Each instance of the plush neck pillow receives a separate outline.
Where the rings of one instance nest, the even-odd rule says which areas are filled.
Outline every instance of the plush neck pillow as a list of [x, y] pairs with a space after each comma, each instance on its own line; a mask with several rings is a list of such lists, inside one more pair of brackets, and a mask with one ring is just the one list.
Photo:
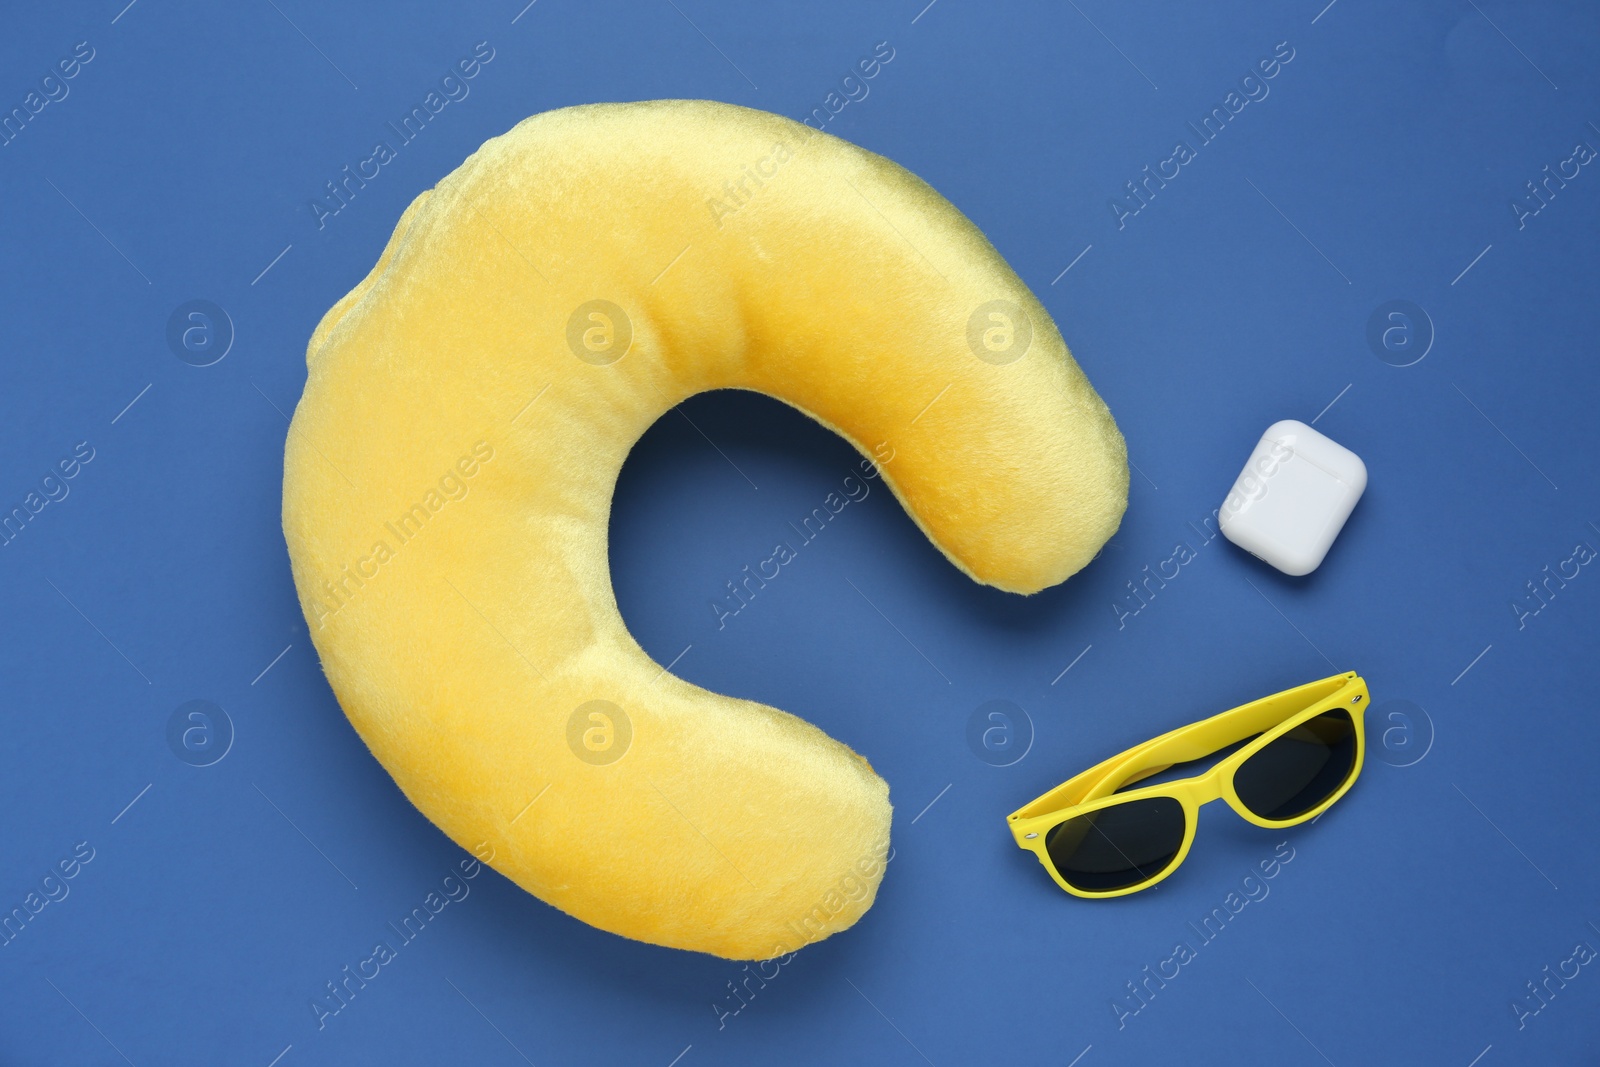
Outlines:
[[371, 274], [329, 311], [309, 342], [309, 377], [286, 444], [283, 519], [297, 589], [329, 681], [352, 724], [410, 800], [440, 828], [532, 894], [594, 926], [639, 940], [740, 959], [769, 959], [852, 925], [871, 905], [884, 869], [891, 814], [886, 783], [852, 750], [782, 710], [706, 691], [663, 671], [627, 633], [610, 584], [606, 531], [615, 481], [633, 442], [668, 409], [702, 390], [753, 389], [797, 407], [862, 449], [933, 544], [974, 580], [1023, 594], [1060, 582], [1090, 561], [1121, 520], [1129, 481], [1123, 439], [1041, 305], [971, 222], [917, 177], [886, 159], [778, 116], [710, 101], [658, 101], [576, 107], [534, 116], [492, 141], [407, 209]]

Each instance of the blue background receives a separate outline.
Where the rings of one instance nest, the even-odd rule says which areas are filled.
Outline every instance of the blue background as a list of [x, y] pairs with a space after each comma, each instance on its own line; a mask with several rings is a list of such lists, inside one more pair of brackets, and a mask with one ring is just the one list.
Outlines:
[[[0, 554], [4, 739], [0, 755], [0, 911], [17, 907], [81, 840], [95, 856], [0, 952], [0, 1063], [17, 1064], [674, 1063], [999, 1063], [1558, 1064], [1592, 1062], [1600, 1049], [1600, 967], [1587, 966], [1520, 1027], [1511, 1004], [1583, 942], [1599, 947], [1597, 573], [1584, 566], [1533, 615], [1527, 583], [1600, 540], [1596, 426], [1600, 174], [1588, 165], [1522, 226], [1510, 203], [1583, 140], [1599, 147], [1595, 7], [1490, 0], [1178, 5], [932, 4], [534, 3], [336, 5], [109, 0], [8, 14], [0, 45], [0, 110], [10, 110], [82, 39], [95, 56], [0, 152], [1, 511], [17, 506], [80, 440], [95, 456]], [[489, 137], [540, 110], [599, 100], [706, 96], [802, 118], [881, 40], [895, 56], [827, 128], [919, 173], [977, 222], [1045, 303], [1122, 428], [1136, 467], [1125, 523], [1094, 564], [1063, 586], [1026, 600], [972, 585], [934, 551], [880, 484], [719, 630], [710, 602], [852, 472], [849, 446], [775, 402], [749, 395], [699, 396], [650, 431], [624, 469], [610, 534], [623, 615], [648, 652], [697, 684], [792, 709], [868, 756], [893, 789], [896, 850], [876, 905], [855, 929], [805, 950], [740, 1006], [741, 964], [629, 942], [578, 924], [488, 871], [321, 1030], [309, 1004], [466, 855], [407, 804], [346, 723], [321, 673], [294, 596], [279, 521], [282, 448], [314, 323], [371, 266], [403, 207]], [[1372, 756], [1356, 789], [1317, 824], [1274, 835], [1213, 806], [1185, 867], [1156, 890], [1110, 903], [1070, 899], [1008, 838], [1003, 815], [1059, 780], [1157, 732], [1278, 689], [1348, 668], [1370, 680]], [[1200, 531], [1268, 423], [1310, 419], [1367, 460], [1371, 487], [1320, 571], [1291, 580]], [[496, 51], [470, 88], [320, 230], [309, 203], [482, 40]], [[1120, 228], [1110, 204], [1284, 40], [1295, 57], [1195, 160]], [[176, 358], [166, 322], [192, 298], [220, 304], [236, 335], [224, 359], [201, 369]], [[198, 698], [223, 707], [233, 736], [221, 760], [196, 768], [167, 739], [173, 709]], [[1190, 930], [1286, 839], [1294, 856], [1209, 944]], [[1111, 606], [1181, 541], [1197, 556], [1135, 616]], [[1018, 705], [1004, 758], [967, 742], [972, 712], [991, 699]], [[1199, 951], [1133, 1015], [1112, 1007], [1182, 940]], [[1397, 298], [1422, 308], [1393, 339], [1414, 365], [1367, 342], [1373, 311]]]

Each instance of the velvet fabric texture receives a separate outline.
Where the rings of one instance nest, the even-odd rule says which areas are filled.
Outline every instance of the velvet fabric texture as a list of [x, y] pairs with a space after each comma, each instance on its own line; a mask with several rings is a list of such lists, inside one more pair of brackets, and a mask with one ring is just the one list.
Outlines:
[[[737, 959], [771, 959], [850, 926], [871, 906], [889, 855], [889, 788], [861, 756], [790, 713], [695, 687], [653, 663], [624, 628], [610, 583], [607, 538], [612, 491], [629, 448], [658, 417], [694, 393], [727, 387], [760, 391], [806, 412], [862, 449], [927, 536], [972, 579], [1022, 594], [1060, 582], [1086, 564], [1118, 526], [1127, 498], [1124, 440], [1041, 305], [972, 223], [919, 178], [880, 156], [775, 115], [710, 101], [656, 101], [574, 107], [538, 115], [491, 141], [407, 209], [373, 271], [327, 313], [309, 342], [309, 377], [286, 443], [283, 521], [297, 590], [328, 679], [351, 723], [410, 800], [448, 835], [534, 895], [585, 922], [630, 938]], [[919, 708], [887, 709], [916, 730]]]

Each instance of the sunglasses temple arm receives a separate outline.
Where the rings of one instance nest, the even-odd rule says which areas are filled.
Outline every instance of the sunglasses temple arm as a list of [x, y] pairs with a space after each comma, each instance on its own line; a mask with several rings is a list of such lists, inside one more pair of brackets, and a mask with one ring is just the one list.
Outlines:
[[[1110, 793], [1119, 785], [1158, 773], [1167, 767], [1157, 764], [1146, 767], [1137, 767], [1145, 754], [1168, 739], [1171, 734], [1158, 737], [1117, 755], [1083, 772], [1032, 801], [1014, 814], [1018, 818], [1029, 818], [1068, 808], [1092, 798], [1106, 780], [1117, 784], [1103, 792]], [[1119, 776], [1119, 772], [1131, 764], [1136, 767], [1127, 774]]]

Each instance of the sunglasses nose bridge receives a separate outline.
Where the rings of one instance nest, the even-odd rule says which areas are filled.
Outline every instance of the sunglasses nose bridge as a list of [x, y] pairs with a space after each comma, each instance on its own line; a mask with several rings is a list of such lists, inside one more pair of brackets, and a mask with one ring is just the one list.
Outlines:
[[1216, 800], [1229, 798], [1231, 791], [1231, 781], [1234, 768], [1226, 764], [1214, 767], [1196, 780], [1194, 788], [1195, 795], [1195, 805], [1197, 809]]
[[1245, 808], [1233, 787], [1233, 776], [1238, 766], [1224, 763], [1214, 768], [1197, 781], [1194, 805], [1197, 816], [1200, 809], [1216, 801], [1222, 801], [1237, 814], [1248, 821], [1256, 822], [1257, 818]]

